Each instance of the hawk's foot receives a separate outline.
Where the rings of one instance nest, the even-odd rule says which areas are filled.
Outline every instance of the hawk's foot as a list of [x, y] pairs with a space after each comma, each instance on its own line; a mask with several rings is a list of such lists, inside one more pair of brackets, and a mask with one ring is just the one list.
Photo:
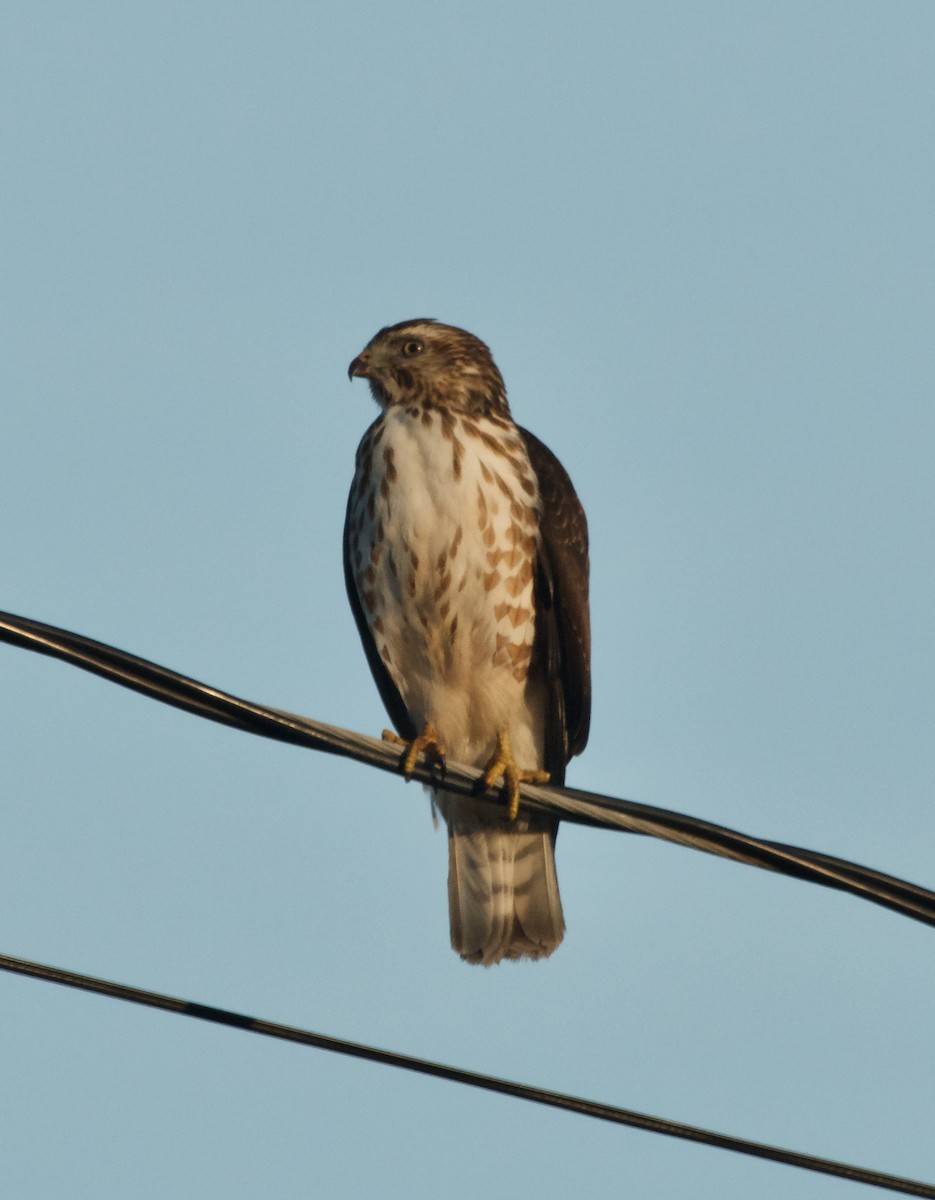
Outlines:
[[518, 767], [513, 758], [508, 731], [504, 729], [497, 733], [497, 747], [487, 764], [480, 781], [485, 788], [493, 787], [499, 779], [503, 779], [506, 799], [508, 820], [514, 821], [517, 817], [520, 798], [519, 785], [524, 782], [544, 784], [550, 780], [548, 772], [538, 769], [527, 770]]
[[426, 723], [421, 734], [411, 741], [400, 737], [392, 731], [384, 730], [382, 736], [384, 741], [405, 747], [405, 752], [401, 760], [401, 771], [407, 780], [411, 779], [419, 755], [424, 754], [427, 764], [434, 768], [444, 769], [445, 749], [439, 740], [439, 736], [432, 723]]

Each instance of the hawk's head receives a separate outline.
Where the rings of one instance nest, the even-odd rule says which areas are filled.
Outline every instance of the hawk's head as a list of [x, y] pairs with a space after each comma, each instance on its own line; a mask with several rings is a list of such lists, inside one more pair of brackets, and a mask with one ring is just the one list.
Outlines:
[[431, 403], [446, 408], [475, 415], [509, 415], [503, 380], [487, 346], [468, 331], [423, 318], [406, 321], [381, 329], [349, 367], [348, 376], [368, 379], [374, 398], [384, 409], [394, 405]]

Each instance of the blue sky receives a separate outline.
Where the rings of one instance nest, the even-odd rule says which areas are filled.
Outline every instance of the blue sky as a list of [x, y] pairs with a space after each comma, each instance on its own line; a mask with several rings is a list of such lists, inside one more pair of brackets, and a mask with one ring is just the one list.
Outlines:
[[[423, 314], [466, 326], [492, 345], [517, 415], [562, 457], [590, 514], [595, 710], [590, 743], [568, 782], [676, 809], [935, 885], [933, 434], [935, 10], [927, 3], [426, 4], [11, 3], [0, 18], [1, 296], [0, 607], [97, 637], [249, 698], [371, 733], [385, 724], [344, 596], [339, 541], [355, 446], [375, 409], [345, 368], [380, 325]], [[446, 849], [421, 790], [384, 775], [204, 723], [32, 654], [0, 646], [0, 951], [905, 1175], [935, 1179], [931, 930], [854, 899], [643, 839], [564, 826], [557, 846], [567, 940], [548, 963], [475, 970], [447, 948]], [[474, 1196], [839, 1197], [855, 1186], [595, 1123], [6, 976], [0, 978], [3, 1174], [16, 1197]]]

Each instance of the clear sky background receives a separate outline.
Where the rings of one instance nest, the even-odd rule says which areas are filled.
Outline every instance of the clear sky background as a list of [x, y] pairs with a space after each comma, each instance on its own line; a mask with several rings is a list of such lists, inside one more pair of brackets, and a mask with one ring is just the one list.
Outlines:
[[[355, 446], [376, 409], [345, 368], [380, 325], [423, 314], [466, 326], [491, 344], [517, 415], [562, 457], [590, 514], [595, 709], [588, 752], [570, 768], [569, 783], [661, 805], [935, 885], [935, 738], [933, 329], [935, 325], [935, 7], [929, 2], [362, 3], [7, 3], [0, 18], [0, 318], [0, 607], [94, 636], [240, 695], [375, 734], [385, 723], [344, 595], [339, 541]], [[445, 840], [420, 789], [363, 767], [222, 729], [23, 650], [0, 646], [0, 951], [929, 1181], [935, 1176], [935, 931], [855, 899], [653, 841], [564, 826], [557, 846], [568, 937], [550, 962], [477, 970], [448, 949]], [[0, 1170], [10, 1198], [212, 1200], [375, 1196], [844, 1198], [859, 1188], [17, 978], [0, 976]]]

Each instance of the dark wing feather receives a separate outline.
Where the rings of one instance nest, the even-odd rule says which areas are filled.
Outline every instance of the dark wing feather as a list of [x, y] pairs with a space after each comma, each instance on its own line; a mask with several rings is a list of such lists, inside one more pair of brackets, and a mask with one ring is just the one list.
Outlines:
[[563, 784], [565, 767], [571, 757], [582, 752], [588, 740], [591, 707], [588, 532], [585, 514], [566, 471], [551, 451], [530, 432], [520, 429], [538, 483], [542, 509], [540, 521], [541, 546], [536, 575], [537, 626], [534, 654], [545, 675], [549, 695], [547, 704], [546, 763], [553, 783]]
[[[353, 573], [350, 525], [354, 491], [352, 487], [347, 506], [343, 538], [343, 558], [346, 589], [355, 621], [371, 672], [389, 716], [399, 735], [410, 740], [416, 737], [418, 732], [414, 727], [401, 695], [391, 677], [385, 663], [379, 654], [362, 605]], [[366, 435], [358, 452], [359, 457], [368, 439]], [[358, 458], [357, 469], [359, 473], [362, 465]]]

